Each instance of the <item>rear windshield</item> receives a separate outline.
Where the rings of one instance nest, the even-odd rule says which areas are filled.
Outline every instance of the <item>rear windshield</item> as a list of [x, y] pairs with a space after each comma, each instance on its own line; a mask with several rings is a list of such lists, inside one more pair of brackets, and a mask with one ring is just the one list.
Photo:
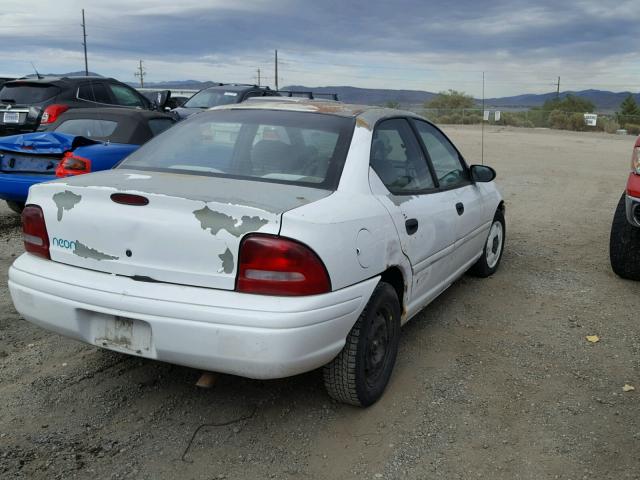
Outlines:
[[58, 87], [51, 85], [17, 84], [5, 84], [0, 90], [0, 103], [17, 104], [34, 104], [43, 102], [55, 96], [60, 90]]
[[114, 121], [98, 119], [71, 119], [63, 122], [55, 128], [56, 132], [77, 136], [81, 136], [92, 139], [106, 139], [112, 135], [118, 125], [118, 123]]
[[183, 107], [190, 108], [209, 108], [221, 105], [238, 103], [240, 99], [240, 93], [215, 89], [204, 90], [197, 93], [186, 102], [184, 103]]
[[329, 189], [336, 188], [344, 164], [354, 125], [354, 119], [322, 114], [284, 111], [251, 110], [224, 110], [209, 112], [191, 117], [168, 130], [162, 135], [152, 140], [128, 157], [118, 168], [166, 171], [284, 183], [290, 183]]

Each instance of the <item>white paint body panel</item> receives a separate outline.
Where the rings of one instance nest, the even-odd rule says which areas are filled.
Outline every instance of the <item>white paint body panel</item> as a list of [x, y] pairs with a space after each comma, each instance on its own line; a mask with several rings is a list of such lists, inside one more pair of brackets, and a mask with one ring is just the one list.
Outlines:
[[[256, 378], [277, 378], [308, 371], [329, 362], [342, 349], [345, 339], [370, 297], [384, 271], [397, 267], [404, 279], [402, 323], [408, 321], [454, 281], [480, 257], [491, 220], [502, 199], [493, 182], [408, 198], [393, 198], [369, 165], [373, 122], [379, 117], [399, 112], [375, 109], [358, 117], [340, 181], [335, 192], [303, 187], [198, 176], [116, 170], [40, 184], [31, 189], [28, 202], [42, 206], [50, 238], [52, 262], [26, 254], [16, 260], [9, 273], [9, 287], [16, 309], [27, 320], [67, 336], [102, 347], [192, 367]], [[292, 238], [311, 247], [324, 263], [331, 278], [331, 293], [306, 297], [280, 297], [242, 294], [234, 291], [239, 247], [242, 238], [253, 231]], [[108, 198], [116, 192], [141, 194], [149, 199], [149, 205], [142, 207], [117, 205]], [[313, 106], [263, 103], [258, 107], [313, 112]], [[407, 235], [404, 223], [407, 218], [418, 218], [418, 234]], [[53, 237], [83, 244], [79, 251], [54, 244]], [[61, 207], [53, 195], [68, 192], [82, 198], [60, 197], [74, 204], [67, 208]], [[230, 217], [231, 223], [210, 219], [209, 210]], [[466, 213], [458, 217], [455, 206], [462, 200]], [[233, 260], [226, 268], [222, 256], [228, 251]], [[209, 220], [203, 222], [195, 212], [206, 210]], [[157, 283], [133, 280], [135, 276], [153, 278]], [[252, 108], [242, 104], [228, 108]], [[245, 217], [258, 219], [248, 223]]]

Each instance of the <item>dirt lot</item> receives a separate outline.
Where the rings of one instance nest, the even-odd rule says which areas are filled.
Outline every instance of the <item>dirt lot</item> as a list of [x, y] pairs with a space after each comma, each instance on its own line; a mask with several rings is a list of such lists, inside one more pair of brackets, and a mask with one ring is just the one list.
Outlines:
[[[624, 187], [633, 141], [632, 137], [539, 130], [490, 128], [485, 135], [485, 162], [498, 169], [500, 185], [507, 202], [508, 243], [501, 270], [490, 280], [463, 278], [403, 329], [399, 360], [385, 396], [367, 411], [337, 404], [325, 396], [319, 371], [280, 381], [258, 382], [224, 375], [211, 391], [195, 388], [198, 371], [119, 355], [70, 341], [24, 322], [14, 310], [6, 287], [6, 271], [21, 248], [17, 217], [0, 207], [0, 478], [161, 478], [215, 479], [313, 478], [573, 479], [640, 478], [640, 334], [638, 329], [640, 284], [616, 279], [608, 264], [608, 235], [614, 208]], [[470, 161], [480, 162], [480, 131], [473, 127], [445, 128]], [[250, 418], [225, 426], [198, 426], [230, 421], [243, 416]], [[587, 343], [584, 336], [596, 334], [602, 339], [596, 344]], [[623, 393], [625, 382], [636, 386], [639, 391]]]

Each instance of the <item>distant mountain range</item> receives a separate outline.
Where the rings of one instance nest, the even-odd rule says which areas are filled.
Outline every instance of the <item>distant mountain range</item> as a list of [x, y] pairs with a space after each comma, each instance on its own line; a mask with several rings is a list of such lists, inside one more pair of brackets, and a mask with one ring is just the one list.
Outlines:
[[[437, 93], [418, 90], [399, 90], [362, 88], [347, 86], [308, 87], [300, 85], [292, 85], [281, 88], [285, 90], [310, 91], [321, 93], [337, 93], [341, 100], [349, 103], [382, 105], [388, 102], [396, 102], [403, 106], [421, 106], [435, 97]], [[561, 98], [571, 94], [588, 100], [596, 105], [596, 110], [600, 112], [608, 112], [615, 111], [630, 92], [617, 92], [591, 89], [579, 91], [565, 91], [560, 93]], [[542, 94], [525, 94], [513, 96], [485, 99], [485, 106], [508, 109], [524, 109], [543, 105], [545, 101], [555, 98], [556, 91]], [[195, 80], [180, 80], [176, 81], [150, 82], [145, 83], [145, 87], [150, 88], [167, 89], [172, 88], [177, 89], [198, 90], [215, 85], [219, 82], [208, 81], [204, 82]], [[61, 75], [73, 76], [84, 75], [83, 71], [66, 73]], [[634, 93], [635, 100], [640, 104], [640, 93]], [[130, 82], [131, 86], [138, 87], [137, 83]], [[481, 104], [481, 99], [476, 99], [477, 104]], [[92, 75], [100, 76], [96, 73], [88, 72]], [[60, 75], [58, 74], [42, 74], [46, 75]]]

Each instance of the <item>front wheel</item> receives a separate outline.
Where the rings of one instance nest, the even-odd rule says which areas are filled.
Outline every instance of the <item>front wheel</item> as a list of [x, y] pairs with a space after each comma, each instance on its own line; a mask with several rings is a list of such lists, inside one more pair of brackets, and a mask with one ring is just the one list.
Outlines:
[[20, 215], [22, 212], [25, 206], [25, 202], [21, 202], [11, 201], [7, 200], [6, 202], [9, 208], [16, 213]]
[[626, 216], [626, 208], [625, 195], [623, 194], [617, 206], [612, 224], [610, 239], [610, 260], [613, 271], [622, 278], [633, 280], [640, 280], [640, 228], [634, 226], [630, 224]]
[[483, 278], [493, 275], [497, 270], [501, 261], [504, 249], [506, 234], [504, 214], [502, 210], [498, 210], [495, 215], [484, 247], [482, 255], [469, 271], [472, 275]]
[[365, 407], [374, 403], [381, 397], [390, 378], [397, 357], [400, 329], [400, 303], [395, 289], [388, 283], [380, 282], [376, 287], [367, 305], [347, 337], [345, 346], [338, 356], [323, 368], [324, 382], [329, 395], [340, 402]]

